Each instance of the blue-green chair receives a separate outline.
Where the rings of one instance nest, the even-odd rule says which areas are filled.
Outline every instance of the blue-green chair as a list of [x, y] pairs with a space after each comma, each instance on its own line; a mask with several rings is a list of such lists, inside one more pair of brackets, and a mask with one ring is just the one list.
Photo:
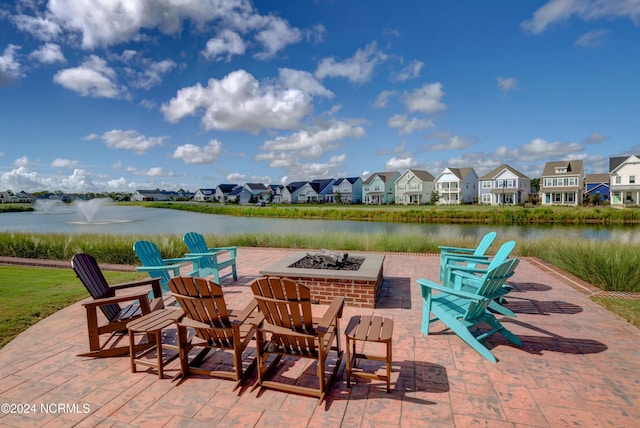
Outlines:
[[159, 277], [161, 281], [161, 286], [163, 293], [169, 291], [168, 283], [172, 277], [181, 275], [180, 271], [183, 263], [187, 262], [192, 264], [192, 271], [182, 274], [184, 276], [199, 276], [199, 267], [200, 257], [195, 256], [179, 258], [163, 258], [156, 244], [149, 241], [139, 240], [134, 243], [133, 249], [142, 265], [135, 268], [138, 271], [146, 272], [152, 277]]
[[440, 252], [440, 282], [444, 281], [444, 269], [447, 264], [450, 257], [461, 256], [474, 256], [480, 258], [489, 259], [485, 254], [486, 252], [492, 244], [496, 237], [496, 232], [490, 232], [485, 234], [475, 249], [449, 246], [439, 246]]
[[[511, 258], [487, 271], [484, 275], [480, 276], [461, 271], [451, 271], [451, 278], [456, 284], [465, 280], [474, 282], [477, 288], [472, 292], [445, 286], [423, 278], [416, 280], [420, 286], [423, 299], [422, 324], [422, 333], [428, 336], [430, 324], [438, 320], [442, 321], [445, 325], [485, 358], [493, 362], [498, 361], [488, 348], [480, 342], [487, 337], [496, 333], [500, 333], [512, 343], [522, 347], [522, 342], [499, 322], [493, 313], [487, 310], [490, 303], [496, 298], [501, 296], [500, 290], [508, 278], [512, 276], [520, 260]], [[485, 322], [491, 329], [476, 335], [479, 330], [471, 328]]]
[[[473, 292], [477, 286], [475, 281], [468, 279], [463, 279], [457, 278], [458, 282], [454, 281], [451, 273], [455, 270], [478, 276], [484, 275], [491, 269], [499, 265], [504, 261], [508, 259], [516, 244], [514, 240], [503, 243], [496, 253], [492, 258], [486, 260], [484, 256], [479, 257], [473, 256], [453, 256], [448, 259], [448, 263], [443, 269], [444, 272], [442, 282], [443, 286], [451, 287], [465, 291]], [[501, 304], [503, 297], [513, 289], [510, 285], [504, 284], [499, 291], [501, 294], [495, 301], [490, 303], [489, 308], [503, 315], [515, 318], [515, 313]]]
[[[199, 266], [199, 275], [203, 277], [212, 275], [215, 282], [219, 284], [221, 279], [231, 276], [237, 281], [236, 257], [237, 251], [237, 247], [227, 247], [209, 248], [204, 238], [201, 234], [194, 232], [189, 232], [184, 235], [183, 240], [190, 251], [184, 255], [200, 257]], [[230, 268], [230, 272], [220, 276], [220, 270]]]

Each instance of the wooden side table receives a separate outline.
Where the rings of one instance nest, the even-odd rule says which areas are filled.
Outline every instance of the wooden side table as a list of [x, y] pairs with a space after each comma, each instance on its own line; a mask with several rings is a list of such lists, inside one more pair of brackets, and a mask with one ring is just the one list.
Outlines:
[[[351, 371], [355, 366], [355, 362], [356, 358], [384, 361], [386, 362], [386, 384], [387, 392], [390, 393], [390, 380], [392, 356], [392, 348], [393, 320], [377, 316], [354, 316], [350, 320], [345, 330], [346, 342], [346, 356], [347, 386], [351, 386], [351, 376], [358, 376], [364, 378], [381, 380], [382, 378], [375, 373], [357, 372]], [[379, 355], [360, 353], [356, 353], [356, 345], [357, 341], [384, 343], [386, 346], [386, 355], [383, 356]]]
[[[163, 379], [163, 367], [178, 357], [178, 353], [179, 349], [177, 345], [162, 344], [162, 330], [175, 325], [175, 320], [180, 319], [183, 315], [182, 310], [170, 309], [161, 309], [150, 313], [126, 324], [129, 335], [131, 370], [134, 374], [137, 368], [137, 364], [157, 368], [159, 378]], [[136, 355], [134, 337], [135, 333], [145, 333], [154, 345], [147, 349]], [[176, 351], [175, 355], [165, 358], [163, 356], [163, 348]], [[155, 350], [157, 353], [157, 360], [147, 359], [145, 357]]]

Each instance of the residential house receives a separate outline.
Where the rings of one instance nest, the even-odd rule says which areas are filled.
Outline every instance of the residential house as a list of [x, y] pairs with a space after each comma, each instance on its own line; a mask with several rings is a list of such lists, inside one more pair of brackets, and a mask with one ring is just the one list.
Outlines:
[[584, 169], [582, 160], [566, 160], [566, 161], [546, 162], [540, 181], [540, 200], [543, 205], [581, 205], [584, 191]]
[[610, 166], [609, 170], [610, 180], [611, 205], [636, 205], [640, 204], [640, 155], [630, 155], [632, 156], [616, 157], [610, 158]]
[[0, 203], [9, 203], [11, 200], [12, 195], [8, 192], [0, 192]]
[[371, 174], [362, 184], [362, 201], [366, 204], [383, 204], [394, 203], [395, 199], [395, 187], [394, 183], [396, 178], [400, 175], [398, 171], [392, 171], [388, 172], [379, 172]]
[[296, 188], [294, 192], [295, 198], [295, 202], [302, 203], [311, 203], [324, 202], [325, 195], [331, 193], [333, 179], [316, 179], [308, 182], [302, 182], [302, 185]]
[[521, 204], [528, 201], [531, 195], [531, 182], [530, 178], [508, 165], [503, 164], [484, 175], [479, 178], [478, 193], [478, 202], [483, 204], [494, 205], [512, 205]]
[[411, 204], [416, 205], [426, 204], [430, 201], [431, 195], [435, 190], [435, 178], [428, 171], [411, 169], [406, 169], [395, 181], [395, 203], [407, 205]]
[[131, 199], [134, 201], [168, 201], [175, 200], [181, 198], [181, 195], [176, 192], [156, 189], [157, 190], [136, 190]]
[[439, 196], [437, 204], [441, 205], [462, 204], [475, 202], [478, 194], [477, 189], [478, 177], [474, 169], [470, 168], [446, 168], [435, 178], [435, 189]]
[[305, 181], [300, 181], [298, 182], [292, 182], [284, 186], [283, 190], [281, 195], [282, 203], [298, 203], [299, 194], [302, 188], [307, 182]]
[[604, 202], [608, 202], [610, 198], [610, 178], [609, 174], [587, 174], [585, 178], [585, 201], [587, 197], [593, 201]]
[[253, 197], [252, 199], [256, 202], [260, 200], [264, 200], [267, 198], [268, 192], [267, 186], [262, 183], [245, 183], [243, 187], [251, 193]]
[[196, 191], [194, 195], [194, 201], [202, 202], [206, 202], [211, 201], [215, 199], [215, 193], [216, 189], [210, 189], [201, 188]]
[[335, 181], [335, 179], [332, 178], [328, 179], [314, 179], [309, 183], [313, 188], [318, 195], [317, 201], [323, 203], [330, 201], [333, 193], [333, 184]]
[[278, 204], [282, 203], [282, 192], [285, 186], [281, 185], [279, 185], [271, 184], [267, 186], [268, 192], [267, 201], [271, 203], [275, 203]]
[[362, 202], [362, 186], [363, 180], [359, 177], [348, 177], [346, 178], [338, 178], [332, 185], [332, 192], [327, 198], [326, 202], [337, 203], [341, 203], [354, 204]]
[[215, 199], [219, 202], [224, 203], [228, 201], [229, 196], [234, 189], [239, 186], [236, 184], [220, 184], [216, 186], [215, 195]]
[[247, 204], [252, 203], [254, 196], [250, 191], [246, 188], [242, 186], [236, 186], [227, 196], [227, 202], [234, 203], [243, 204]]

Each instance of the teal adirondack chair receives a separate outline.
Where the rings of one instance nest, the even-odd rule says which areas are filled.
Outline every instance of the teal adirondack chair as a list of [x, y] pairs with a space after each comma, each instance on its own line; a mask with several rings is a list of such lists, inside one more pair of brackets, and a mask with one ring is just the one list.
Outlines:
[[[507, 259], [497, 266], [492, 268], [479, 278], [475, 275], [460, 271], [451, 271], [454, 282], [469, 279], [477, 282], [478, 287], [474, 293], [441, 285], [423, 278], [416, 280], [420, 286], [423, 299], [422, 326], [422, 333], [428, 336], [430, 324], [438, 320], [442, 322], [475, 350], [487, 359], [493, 362], [498, 360], [481, 341], [492, 334], [500, 333], [512, 343], [522, 347], [522, 342], [499, 322], [492, 312], [487, 310], [491, 302], [500, 295], [500, 290], [506, 279], [512, 276], [520, 259]], [[492, 328], [488, 331], [475, 336], [471, 328], [484, 322]]]
[[444, 273], [445, 267], [448, 263], [449, 257], [460, 256], [464, 255], [488, 258], [485, 254], [488, 249], [492, 244], [496, 237], [496, 232], [490, 232], [485, 234], [475, 249], [458, 247], [444, 246], [439, 246], [440, 252], [440, 282], [444, 281]]
[[173, 276], [181, 276], [180, 270], [183, 263], [187, 262], [192, 263], [192, 271], [182, 275], [187, 276], [199, 276], [199, 267], [200, 257], [195, 257], [171, 258], [163, 259], [159, 250], [156, 244], [149, 241], [139, 240], [134, 243], [133, 249], [143, 266], [139, 266], [135, 268], [138, 271], [148, 272], [151, 277], [159, 277], [161, 280], [161, 286], [163, 293], [169, 291], [168, 283]]
[[[213, 274], [214, 281], [219, 284], [221, 279], [230, 276], [237, 281], [236, 259], [237, 247], [229, 247], [209, 248], [204, 238], [201, 234], [194, 232], [189, 232], [184, 235], [183, 239], [189, 250], [184, 256], [195, 256], [200, 257], [199, 268], [200, 276], [205, 277]], [[230, 272], [221, 276], [220, 271], [227, 268], [231, 268]], [[223, 254], [228, 253], [228, 258]]]
[[[456, 270], [479, 276], [486, 274], [489, 270], [499, 265], [508, 258], [515, 247], [516, 241], [508, 241], [503, 243], [496, 253], [492, 258], [487, 260], [483, 257], [465, 256], [450, 256], [448, 263], [444, 268], [443, 280], [441, 277], [442, 285], [465, 291], [473, 292], [478, 287], [477, 282], [471, 276], [464, 279], [456, 278], [456, 281], [452, 276], [452, 272]], [[489, 304], [489, 308], [503, 315], [515, 318], [515, 314], [500, 303], [503, 297], [513, 289], [509, 284], [503, 284], [499, 291], [502, 294]]]

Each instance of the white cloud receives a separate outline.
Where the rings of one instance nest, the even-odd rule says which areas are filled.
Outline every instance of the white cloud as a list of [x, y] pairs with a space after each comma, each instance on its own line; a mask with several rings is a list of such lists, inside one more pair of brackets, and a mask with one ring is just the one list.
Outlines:
[[419, 112], [427, 114], [436, 113], [440, 111], [446, 110], [446, 105], [440, 101], [444, 95], [442, 88], [442, 84], [439, 82], [430, 84], [426, 84], [421, 87], [411, 92], [405, 92], [403, 95], [403, 99], [409, 112]]
[[455, 135], [451, 135], [447, 133], [443, 133], [435, 136], [435, 138], [439, 138], [440, 142], [436, 144], [430, 145], [425, 146], [425, 150], [431, 152], [453, 150], [460, 150], [469, 147], [471, 143], [466, 139], [462, 137]]
[[416, 167], [419, 163], [412, 157], [405, 157], [403, 158], [393, 157], [385, 163], [385, 170], [389, 171], [390, 170], [396, 170], [401, 171], [407, 169]]
[[29, 57], [38, 61], [42, 63], [52, 64], [58, 62], [62, 63], [66, 62], [64, 55], [59, 45], [54, 43], [46, 43], [38, 49], [32, 52]]
[[27, 156], [23, 156], [19, 158], [17, 158], [14, 162], [14, 166], [19, 168], [21, 167], [25, 167], [30, 166], [30, 162]]
[[101, 138], [109, 148], [129, 150], [137, 154], [144, 154], [150, 149], [154, 147], [163, 145], [163, 143], [168, 137], [164, 136], [158, 137], [148, 137], [139, 133], [134, 130], [112, 130], [105, 133], [101, 136], [95, 134], [91, 134], [85, 137], [85, 140], [92, 140]]
[[199, 83], [194, 86], [180, 89], [175, 97], [162, 105], [161, 110], [168, 122], [175, 123], [188, 116], [203, 112], [202, 122], [206, 130], [236, 130], [256, 133], [264, 129], [289, 129], [298, 127], [301, 119], [312, 111], [312, 95], [319, 94], [326, 96], [331, 93], [319, 85], [312, 85], [309, 79], [301, 78], [302, 74], [297, 75], [297, 81], [300, 87], [287, 86], [281, 82], [285, 81], [290, 85], [294, 80], [290, 71], [282, 69], [279, 81], [262, 84], [249, 73], [244, 70], [237, 70], [219, 80], [211, 78], [205, 88]]
[[59, 158], [57, 158], [52, 161], [51, 166], [55, 168], [76, 168], [79, 161], [75, 160], [71, 160]]
[[245, 183], [246, 181], [246, 175], [241, 173], [230, 173], [225, 178], [228, 183]]
[[539, 138], [537, 138], [519, 148], [516, 148], [513, 152], [513, 156], [517, 158], [521, 161], [527, 161], [529, 162], [548, 158], [557, 160], [581, 152], [584, 147], [577, 143], [557, 142], [548, 142]]
[[39, 40], [48, 41], [54, 40], [62, 31], [60, 25], [50, 19], [42, 17], [37, 17], [21, 14], [14, 16], [12, 19], [17, 28], [21, 30], [29, 33]]
[[222, 60], [231, 61], [232, 56], [245, 54], [245, 44], [241, 37], [238, 33], [228, 29], [223, 29], [217, 36], [208, 40], [205, 48], [202, 52], [203, 56], [208, 60], [213, 61], [218, 61]]
[[288, 68], [281, 68], [279, 71], [279, 77], [282, 87], [287, 88], [287, 87], [296, 88], [302, 90], [307, 94], [325, 97], [330, 99], [334, 97], [333, 93], [322, 85], [311, 73], [304, 71], [296, 70]]
[[431, 128], [435, 126], [432, 120], [424, 119], [413, 118], [409, 118], [405, 115], [398, 114], [393, 116], [389, 119], [387, 123], [389, 127], [394, 128], [398, 128], [398, 135], [408, 134], [420, 129]]
[[606, 35], [610, 32], [606, 30], [595, 30], [586, 33], [581, 36], [576, 40], [575, 45], [582, 47], [593, 47], [600, 46], [604, 43]]
[[352, 57], [341, 62], [337, 62], [333, 57], [323, 59], [316, 69], [315, 74], [318, 78], [323, 79], [326, 77], [342, 77], [346, 78], [353, 83], [363, 83], [369, 81], [373, 74], [375, 67], [387, 59], [387, 55], [377, 49], [377, 44], [373, 41], [363, 49], [358, 49]]
[[497, 77], [497, 85], [501, 88], [503, 92], [507, 92], [516, 88], [518, 83], [516, 79], [513, 77], [505, 78], [501, 77]]
[[373, 105], [374, 108], [382, 108], [386, 107], [391, 98], [396, 96], [397, 94], [398, 96], [398, 91], [390, 90], [383, 90], [377, 97]]
[[566, 21], [575, 16], [587, 21], [591, 21], [606, 18], [623, 18], [628, 17], [638, 26], [640, 18], [640, 3], [636, 0], [551, 0], [535, 11], [534, 16], [520, 25], [522, 29], [533, 34], [539, 34], [543, 32], [550, 26], [558, 22]]
[[53, 78], [54, 82], [68, 89], [76, 92], [84, 96], [111, 98], [117, 98], [123, 94], [124, 89], [119, 87], [116, 82], [117, 77], [115, 72], [112, 68], [108, 66], [105, 60], [95, 55], [91, 55], [83, 61], [81, 66], [58, 71]]
[[422, 61], [414, 60], [399, 72], [391, 76], [391, 82], [402, 82], [419, 77], [421, 71], [425, 64]]
[[138, 71], [130, 68], [126, 70], [132, 78], [131, 85], [137, 88], [145, 89], [149, 89], [160, 84], [166, 74], [178, 66], [173, 60], [168, 60], [154, 61], [143, 58], [140, 62]]
[[585, 140], [586, 143], [591, 144], [596, 144], [608, 139], [607, 137], [597, 132], [592, 134]]
[[5, 75], [11, 78], [15, 78], [22, 75], [21, 68], [20, 64], [16, 58], [16, 54], [20, 47], [20, 46], [9, 44], [4, 50], [2, 55], [0, 57], [0, 76]]
[[218, 158], [223, 148], [223, 144], [217, 140], [211, 140], [206, 146], [202, 147], [190, 144], [188, 144], [177, 147], [172, 156], [173, 159], [180, 159], [189, 164], [206, 164], [215, 162]]
[[263, 59], [271, 58], [288, 45], [299, 42], [302, 38], [302, 32], [296, 28], [290, 27], [287, 21], [277, 17], [269, 16], [265, 28], [261, 30], [256, 34], [255, 38], [266, 50], [255, 55], [256, 58]]

